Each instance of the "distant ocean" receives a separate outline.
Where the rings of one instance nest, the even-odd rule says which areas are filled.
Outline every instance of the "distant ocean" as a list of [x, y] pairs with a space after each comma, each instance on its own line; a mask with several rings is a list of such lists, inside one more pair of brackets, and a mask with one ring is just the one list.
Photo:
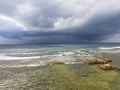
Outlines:
[[[94, 55], [94, 53], [98, 53], [102, 52], [109, 53], [119, 53], [120, 51], [120, 44], [115, 44], [107, 43], [105, 44], [45, 44], [37, 45], [39, 44], [33, 45], [34, 44], [30, 45], [0, 45], [0, 66], [9, 66], [13, 67], [28, 66], [43, 66], [47, 65], [47, 61], [50, 60], [59, 60], [63, 61], [67, 64], [81, 63], [82, 61], [82, 60], [86, 59], [95, 58]], [[86, 52], [89, 51], [90, 53]]]

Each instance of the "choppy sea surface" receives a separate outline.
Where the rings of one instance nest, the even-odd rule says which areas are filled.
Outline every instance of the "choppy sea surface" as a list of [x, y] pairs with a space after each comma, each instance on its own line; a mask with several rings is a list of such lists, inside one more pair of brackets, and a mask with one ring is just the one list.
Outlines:
[[100, 53], [119, 53], [120, 51], [120, 44], [112, 44], [108, 43], [110, 44], [53, 44], [31, 45], [0, 45], [0, 66], [10, 67], [14, 67], [31, 66], [43, 66], [47, 65], [47, 61], [50, 60], [60, 60], [65, 62], [65, 64], [71, 64], [80, 63], [84, 60], [87, 59], [91, 59], [95, 58], [95, 54]]
[[[119, 68], [120, 68], [120, 44], [70, 44], [46, 44], [44, 45], [0, 45], [0, 90], [120, 90], [120, 71], [112, 70], [108, 70], [108, 71], [100, 69], [99, 65], [88, 65], [83, 63], [83, 60], [88, 59], [93, 59], [98, 58], [103, 59], [108, 58], [112, 59], [113, 62], [111, 64]], [[49, 60], [57, 60], [62, 61], [66, 64], [59, 65], [55, 65], [51, 66], [47, 64]]]

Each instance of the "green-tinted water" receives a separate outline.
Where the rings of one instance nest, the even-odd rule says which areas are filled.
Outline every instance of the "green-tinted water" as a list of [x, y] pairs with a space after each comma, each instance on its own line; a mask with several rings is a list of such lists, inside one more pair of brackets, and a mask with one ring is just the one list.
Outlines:
[[1, 81], [0, 82], [0, 89], [5, 90], [11, 89], [14, 90], [95, 90], [119, 90], [120, 86], [120, 76], [119, 78], [120, 73], [116, 71], [106, 71], [102, 70], [95, 65], [91, 65], [77, 64], [75, 65], [57, 65], [45, 67], [28, 68], [22, 67], [24, 68], [17, 68], [13, 70], [13, 68], [4, 69], [4, 73], [9, 73], [9, 76], [2, 77]]
[[[76, 65], [64, 66], [66, 65], [59, 65], [51, 67], [52, 69], [51, 76], [52, 80], [50, 81], [52, 81], [50, 85], [50, 90], [119, 90], [120, 86], [119, 87], [120, 82], [118, 78], [119, 78], [119, 73], [115, 71], [107, 71], [101, 70], [96, 66], [82, 66], [84, 67], [79, 66], [76, 68]], [[73, 68], [74, 66], [75, 68]]]

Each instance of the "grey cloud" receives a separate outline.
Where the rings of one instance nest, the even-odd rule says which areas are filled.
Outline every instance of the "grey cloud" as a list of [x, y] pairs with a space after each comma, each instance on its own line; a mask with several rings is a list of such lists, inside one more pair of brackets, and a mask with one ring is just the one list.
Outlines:
[[[108, 2], [107, 0], [103, 1], [99, 0], [70, 0], [50, 0], [52, 1], [46, 0], [13, 0], [9, 1], [5, 0], [4, 1], [0, 1], [0, 14], [14, 19], [22, 23], [27, 29], [25, 32], [23, 29], [13, 24], [12, 26], [9, 22], [8, 25], [5, 21], [6, 25], [3, 27], [0, 23], [0, 36], [7, 38], [11, 38], [15, 39], [15, 38], [23, 40], [24, 42], [31, 43], [72, 43], [91, 42], [97, 42], [101, 41], [107, 37], [107, 36], [111, 36], [114, 34], [119, 33], [120, 29], [120, 24], [119, 26], [120, 20], [120, 12], [119, 14], [120, 8], [120, 1], [118, 0], [112, 0]], [[57, 25], [55, 28], [55, 23], [57, 23]], [[60, 20], [58, 19], [63, 18]]]
[[[43, 32], [34, 32], [36, 31], [32, 32], [33, 31], [26, 32], [24, 36], [30, 37], [34, 37], [39, 36], [36, 38], [36, 42], [43, 43], [51, 43], [49, 42], [54, 43], [74, 43], [89, 42], [98, 42], [104, 39], [106, 39], [105, 35], [106, 36], [107, 36], [115, 34], [120, 32], [120, 25], [119, 27], [120, 20], [120, 16], [119, 14], [117, 15], [110, 17], [112, 18], [100, 20], [99, 19], [95, 20], [94, 19], [90, 21], [91, 22], [83, 27], [68, 28], [70, 29], [68, 30], [57, 31]], [[42, 41], [41, 39], [42, 36]]]

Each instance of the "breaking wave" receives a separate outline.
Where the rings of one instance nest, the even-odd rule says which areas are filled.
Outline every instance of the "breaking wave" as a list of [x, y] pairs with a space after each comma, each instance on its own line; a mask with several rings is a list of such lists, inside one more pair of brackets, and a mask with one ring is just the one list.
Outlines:
[[[14, 52], [10, 53], [2, 53], [0, 56], [0, 62], [2, 62], [0, 66], [13, 67], [30, 67], [41, 66], [45, 66], [49, 63], [46, 63], [50, 60], [58, 60], [62, 61], [66, 64], [70, 64], [81, 63], [84, 59], [93, 58], [94, 58], [92, 55], [87, 52], [83, 52], [82, 50], [82, 52], [79, 50], [75, 50], [77, 51], [73, 51], [69, 52], [71, 51], [65, 52], [67, 51], [61, 51], [61, 52], [59, 51], [56, 53], [49, 55], [36, 55], [39, 53], [35, 54], [37, 53], [22, 53], [25, 54], [21, 56], [17, 55], [21, 53], [14, 53], [16, 52], [12, 53]], [[31, 54], [31, 56], [26, 56], [29, 54]]]
[[98, 47], [99, 51], [101, 52], [105, 52], [116, 53], [120, 52], [120, 46], [117, 46], [113, 47]]

